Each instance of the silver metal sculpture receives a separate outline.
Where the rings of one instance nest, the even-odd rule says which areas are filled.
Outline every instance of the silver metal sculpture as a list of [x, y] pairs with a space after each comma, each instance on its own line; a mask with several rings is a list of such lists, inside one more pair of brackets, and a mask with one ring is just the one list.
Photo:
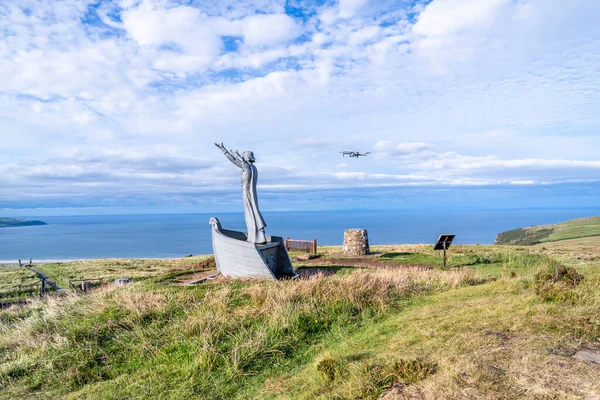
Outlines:
[[257, 168], [254, 164], [255, 160], [253, 152], [247, 150], [241, 156], [236, 149], [235, 152], [227, 150], [222, 143], [220, 144], [214, 143], [225, 155], [232, 163], [241, 169], [241, 181], [245, 218], [248, 235], [247, 240], [254, 243], [261, 244], [266, 244], [265, 229], [266, 225], [258, 207], [257, 195], [256, 188], [258, 176]]
[[210, 221], [212, 228], [212, 242], [216, 265], [220, 273], [225, 277], [275, 279], [290, 278], [296, 276], [282, 237], [267, 236], [267, 244], [260, 245], [247, 241], [247, 233], [223, 229], [217, 218], [211, 216]]
[[214, 143], [232, 163], [241, 169], [241, 180], [245, 218], [247, 233], [223, 229], [217, 218], [211, 216], [213, 250], [218, 270], [225, 277], [238, 277], [272, 279], [288, 278], [296, 276], [282, 237], [265, 235], [266, 224], [258, 207], [256, 188], [258, 173], [254, 163], [255, 159], [252, 152], [246, 151], [241, 155], [236, 151], [229, 151], [221, 144]]

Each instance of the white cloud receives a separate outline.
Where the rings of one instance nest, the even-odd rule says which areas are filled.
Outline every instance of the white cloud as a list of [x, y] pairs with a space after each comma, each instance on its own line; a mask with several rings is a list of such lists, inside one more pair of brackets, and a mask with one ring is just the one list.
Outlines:
[[221, 50], [222, 42], [216, 31], [213, 21], [203, 15], [199, 10], [192, 7], [184, 6], [169, 8], [158, 7], [147, 2], [143, 2], [140, 6], [124, 10], [121, 15], [123, 27], [140, 46], [150, 47], [155, 53], [154, 67], [162, 70], [191, 71], [207, 67], [217, 58]]
[[368, 4], [368, 0], [339, 0], [339, 10], [341, 18], [347, 18], [352, 17], [363, 7]]
[[419, 15], [418, 20], [414, 26], [413, 31], [416, 35], [431, 38], [438, 38], [442, 39], [463, 32], [468, 32], [474, 29], [484, 29], [489, 28], [493, 20], [498, 15], [500, 8], [513, 2], [510, 0], [435, 0], [425, 7], [424, 11]]
[[382, 30], [379, 26], [369, 26], [364, 28], [359, 29], [351, 33], [349, 37], [349, 43], [352, 45], [359, 45], [369, 41], [371, 41], [378, 37]]
[[426, 143], [420, 142], [412, 142], [394, 143], [391, 141], [377, 141], [374, 146], [374, 150], [377, 155], [381, 157], [399, 157], [418, 154], [425, 152], [433, 148], [432, 146]]
[[510, 184], [513, 185], [534, 185], [536, 182], [532, 180], [518, 180], [516, 181], [511, 181]]
[[568, 168], [583, 169], [600, 169], [600, 161], [588, 161], [576, 160], [554, 159], [499, 159], [495, 156], [477, 157], [459, 155], [454, 153], [448, 153], [442, 155], [441, 159], [427, 161], [421, 165], [423, 168], [435, 170], [440, 169], [469, 170], [482, 170], [487, 168], [504, 169], [521, 169], [532, 168], [555, 169], [564, 169]]
[[276, 44], [290, 40], [297, 36], [299, 32], [299, 28], [294, 20], [286, 14], [258, 14], [245, 17], [243, 20], [237, 22], [241, 27], [241, 31], [244, 37], [244, 44], [251, 46], [259, 46]]
[[298, 138], [293, 142], [302, 147], [317, 148], [340, 146], [340, 139], [336, 138], [326, 137], [320, 137], [307, 136], [307, 137]]
[[[356, 185], [389, 185], [524, 184], [595, 180], [598, 172], [597, 158], [600, 99], [599, 47], [600, 35], [594, 17], [600, 9], [596, 3], [531, 0], [435, 0], [418, 4], [354, 1], [308, 7], [303, 18], [286, 15], [285, 2], [272, 0], [205, 2], [149, 1], [93, 2], [66, 0], [59, 2], [14, 0], [0, 6], [0, 76], [0, 126], [0, 165], [14, 190], [44, 187], [44, 178], [56, 182], [56, 192], [85, 194], [84, 187], [95, 187], [95, 193], [138, 191], [146, 193], [177, 192], [189, 181], [194, 191], [236, 186], [236, 171], [230, 171], [211, 143], [222, 140], [228, 145], [253, 149], [266, 171], [260, 184], [269, 187], [352, 187]], [[207, 175], [157, 164], [164, 172], [124, 163], [120, 150], [151, 159], [164, 148], [166, 158], [190, 160], [199, 157], [215, 165], [214, 175], [226, 180], [218, 184]], [[374, 151], [367, 157], [341, 164], [340, 150]], [[68, 155], [96, 151], [105, 159], [102, 166]], [[117, 183], [100, 179], [103, 169], [112, 173]], [[18, 174], [11, 165], [24, 167]]]

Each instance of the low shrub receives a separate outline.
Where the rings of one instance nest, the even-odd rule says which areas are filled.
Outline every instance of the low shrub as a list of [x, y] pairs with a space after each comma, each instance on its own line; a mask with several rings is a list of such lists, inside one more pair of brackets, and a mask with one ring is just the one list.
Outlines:
[[428, 376], [434, 374], [437, 370], [437, 363], [433, 362], [427, 362], [421, 359], [407, 360], [402, 360], [396, 362], [393, 367], [393, 372], [400, 382], [406, 384], [406, 385], [414, 383], [426, 378]]
[[561, 265], [551, 259], [547, 264], [536, 272], [534, 276], [534, 291], [543, 301], [565, 301], [574, 302], [574, 295], [573, 291], [584, 279], [583, 275], [579, 274], [575, 268]]
[[333, 359], [329, 358], [323, 360], [319, 362], [317, 366], [317, 370], [323, 374], [327, 381], [332, 382], [339, 373], [339, 365], [337, 361]]
[[366, 362], [358, 364], [355, 368], [355, 372], [357, 376], [358, 385], [356, 398], [376, 398], [394, 385], [400, 384], [409, 385], [420, 381], [437, 372], [438, 367], [436, 362], [430, 362], [417, 358], [418, 359], [408, 360], [401, 359], [394, 362]]
[[198, 269], [215, 269], [216, 267], [216, 262], [214, 256], [210, 256], [203, 260], [198, 263], [197, 266]]

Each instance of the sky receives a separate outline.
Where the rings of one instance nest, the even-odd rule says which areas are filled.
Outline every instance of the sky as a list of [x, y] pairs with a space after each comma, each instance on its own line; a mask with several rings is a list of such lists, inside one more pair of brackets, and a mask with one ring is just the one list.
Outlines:
[[[598, 207], [600, 201], [600, 2], [594, 0], [339, 0], [168, 1], [164, 0], [2, 0], [0, 10], [0, 216], [75, 214], [242, 211], [238, 171], [213, 144], [222, 142], [229, 150], [254, 151], [259, 172], [259, 202], [262, 210], [387, 209]], [[341, 157], [344, 149], [372, 153], [359, 159]]]

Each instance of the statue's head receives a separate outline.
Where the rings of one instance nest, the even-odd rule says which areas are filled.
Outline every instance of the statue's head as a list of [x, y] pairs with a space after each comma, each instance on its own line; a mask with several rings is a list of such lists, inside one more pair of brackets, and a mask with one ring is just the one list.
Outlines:
[[247, 162], [251, 163], [255, 162], [255, 158], [253, 152], [251, 151], [246, 151], [244, 152], [243, 153], [243, 159]]

